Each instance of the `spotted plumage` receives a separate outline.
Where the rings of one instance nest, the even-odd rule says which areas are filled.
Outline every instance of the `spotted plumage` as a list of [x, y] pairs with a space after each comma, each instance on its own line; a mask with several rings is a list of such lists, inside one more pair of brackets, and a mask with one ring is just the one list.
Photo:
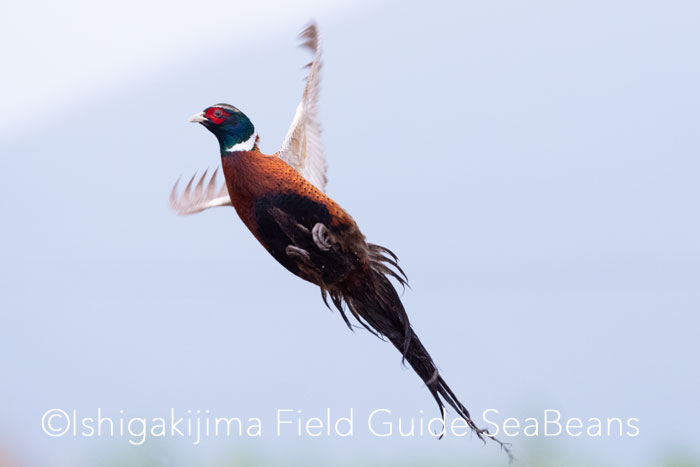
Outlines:
[[367, 242], [353, 218], [325, 193], [326, 179], [326, 164], [317, 109], [321, 62], [317, 28], [312, 24], [302, 34], [304, 43], [314, 54], [303, 95], [292, 124], [279, 152], [273, 155], [261, 154], [257, 144], [259, 138], [253, 124], [239, 109], [227, 104], [214, 105], [193, 116], [190, 121], [202, 124], [218, 138], [225, 186], [217, 189], [216, 172], [208, 179], [206, 173], [194, 184], [195, 176], [190, 180], [182, 194], [178, 195], [177, 183], [171, 194], [171, 205], [181, 215], [193, 214], [212, 207], [232, 205], [241, 219], [255, 237], [278, 262], [292, 273], [320, 287], [326, 306], [329, 298], [348, 326], [352, 328], [347, 312], [369, 331], [391, 342], [426, 384], [444, 416], [445, 404], [451, 406], [467, 423], [481, 440], [488, 438], [497, 442], [510, 454], [507, 447], [486, 431], [476, 426], [470, 415], [440, 375], [432, 359], [416, 335], [390, 277], [405, 285], [406, 279], [395, 255], [388, 249]]

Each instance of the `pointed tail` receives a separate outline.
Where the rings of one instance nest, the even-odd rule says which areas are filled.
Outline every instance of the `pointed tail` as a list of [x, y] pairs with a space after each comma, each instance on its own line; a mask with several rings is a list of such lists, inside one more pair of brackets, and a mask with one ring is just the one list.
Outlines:
[[352, 278], [340, 288], [327, 290], [335, 306], [339, 310], [347, 325], [352, 329], [341, 303], [346, 303], [351, 313], [367, 330], [381, 338], [386, 338], [402, 353], [403, 357], [423, 381], [439, 406], [443, 420], [445, 420], [445, 403], [453, 408], [483, 442], [487, 437], [499, 444], [512, 461], [513, 457], [508, 444], [502, 442], [474, 423], [469, 412], [459, 400], [442, 377], [431, 357], [411, 327], [408, 317], [397, 292], [389, 280], [389, 276], [394, 277], [403, 286], [407, 285], [407, 278], [397, 263], [397, 258], [389, 249], [376, 245], [370, 244], [370, 267], [363, 277]]

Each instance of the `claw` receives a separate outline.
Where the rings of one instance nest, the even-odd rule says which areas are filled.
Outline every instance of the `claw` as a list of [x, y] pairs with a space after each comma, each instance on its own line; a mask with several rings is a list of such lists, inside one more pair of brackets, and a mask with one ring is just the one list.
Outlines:
[[327, 251], [331, 248], [330, 237], [328, 230], [325, 225], [321, 223], [316, 223], [312, 230], [312, 236], [313, 240], [317, 247], [323, 251]]
[[301, 259], [305, 261], [310, 261], [310, 254], [305, 250], [301, 248], [297, 247], [293, 245], [288, 245], [285, 250], [287, 255], [294, 258]]

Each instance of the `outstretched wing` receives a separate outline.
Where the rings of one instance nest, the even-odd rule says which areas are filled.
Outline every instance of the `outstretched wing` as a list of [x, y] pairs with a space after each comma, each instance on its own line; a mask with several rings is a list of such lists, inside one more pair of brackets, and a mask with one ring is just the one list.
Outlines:
[[172, 209], [179, 215], [183, 216], [197, 213], [209, 208], [220, 206], [232, 205], [225, 182], [221, 187], [217, 189], [218, 182], [217, 181], [218, 167], [211, 176], [205, 187], [205, 182], [208, 170], [206, 170], [192, 189], [196, 174], [192, 176], [182, 193], [178, 195], [177, 189], [179, 181], [174, 185], [170, 195], [170, 204]]
[[298, 106], [292, 124], [278, 153], [279, 157], [291, 166], [320, 190], [325, 192], [326, 180], [326, 165], [325, 156], [321, 139], [321, 129], [318, 117], [318, 105], [320, 81], [321, 55], [318, 30], [315, 24], [311, 24], [299, 35], [303, 40], [301, 46], [310, 49], [314, 55], [313, 60], [307, 65], [310, 69], [305, 86], [301, 101]]

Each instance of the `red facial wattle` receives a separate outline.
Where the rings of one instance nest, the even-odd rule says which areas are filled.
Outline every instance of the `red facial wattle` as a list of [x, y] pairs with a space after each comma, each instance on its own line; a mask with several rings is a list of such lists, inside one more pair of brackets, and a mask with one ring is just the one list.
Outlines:
[[223, 123], [230, 114], [224, 110], [216, 107], [206, 109], [205, 116], [209, 121], [218, 125], [219, 124]]

